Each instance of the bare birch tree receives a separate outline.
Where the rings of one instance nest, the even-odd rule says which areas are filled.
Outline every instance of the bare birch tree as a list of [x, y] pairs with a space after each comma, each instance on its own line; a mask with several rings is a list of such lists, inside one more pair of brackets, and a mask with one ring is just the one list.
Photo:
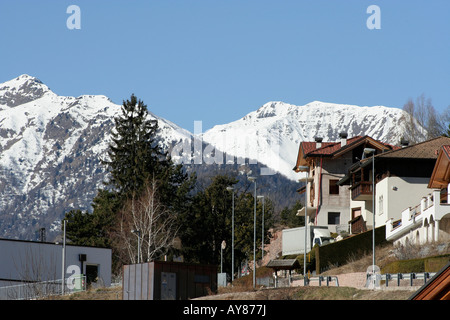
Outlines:
[[[157, 185], [156, 180], [152, 180], [144, 188], [142, 195], [138, 198], [133, 197], [129, 200], [120, 214], [120, 223], [118, 232], [119, 240], [122, 251], [126, 252], [127, 260], [136, 263], [138, 254], [138, 247], [141, 247], [139, 261], [144, 262], [153, 260], [159, 256], [165, 254], [173, 245], [177, 232], [175, 225], [175, 215], [159, 201]], [[134, 230], [139, 231], [134, 234], [131, 232]]]

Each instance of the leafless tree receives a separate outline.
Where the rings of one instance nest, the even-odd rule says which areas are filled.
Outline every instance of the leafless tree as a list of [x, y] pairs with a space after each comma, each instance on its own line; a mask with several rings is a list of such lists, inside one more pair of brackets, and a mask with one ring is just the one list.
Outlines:
[[[140, 197], [132, 197], [121, 211], [117, 233], [119, 239], [118, 243], [122, 252], [122, 258], [124, 258], [132, 263], [136, 263], [138, 252], [138, 246], [141, 248], [140, 253], [140, 262], [151, 261], [157, 257], [165, 253], [173, 246], [177, 231], [175, 227], [175, 215], [159, 201], [157, 183], [155, 178], [145, 186], [144, 191]], [[132, 230], [138, 230], [139, 234], [132, 234]]]
[[15, 253], [16, 255], [12, 259], [21, 282], [21, 284], [10, 287], [8, 294], [8, 299], [27, 299], [51, 295], [59, 293], [61, 285], [56, 278], [56, 270], [57, 266], [56, 261], [56, 257], [51, 253], [45, 253], [39, 244], [32, 244], [33, 247], [26, 246], [21, 250]]
[[406, 113], [403, 124], [404, 124], [405, 133], [404, 138], [413, 144], [442, 135], [445, 131], [445, 117], [437, 113], [432, 103], [431, 98], [426, 98], [424, 94], [423, 94], [416, 98], [415, 102], [410, 97], [403, 107], [403, 109]]

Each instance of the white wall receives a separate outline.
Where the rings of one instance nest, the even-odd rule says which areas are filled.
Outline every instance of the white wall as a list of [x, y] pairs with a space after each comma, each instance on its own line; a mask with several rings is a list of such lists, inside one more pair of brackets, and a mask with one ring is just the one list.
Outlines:
[[[10, 285], [14, 285], [23, 280], [42, 281], [58, 279], [62, 279], [62, 244], [45, 243], [26, 241], [0, 239], [0, 286]], [[83, 262], [83, 268], [82, 273], [85, 273], [86, 267], [89, 264], [98, 266], [99, 277], [105, 286], [110, 286], [111, 282], [111, 249], [79, 246], [66, 245], [66, 270], [65, 278], [69, 277], [74, 273], [66, 271], [68, 266], [73, 265], [81, 267], [81, 263], [79, 260], [79, 254], [86, 254], [87, 261]]]
[[[401, 215], [402, 211], [409, 207], [413, 207], [420, 204], [420, 200], [425, 196], [426, 196], [433, 191], [428, 188], [429, 178], [394, 177], [387, 177], [380, 181], [376, 185], [376, 193], [375, 206], [376, 216], [375, 220], [376, 226], [381, 226], [386, 224], [386, 221], [392, 218], [394, 221], [401, 219]], [[383, 205], [380, 209], [380, 197], [383, 197]]]

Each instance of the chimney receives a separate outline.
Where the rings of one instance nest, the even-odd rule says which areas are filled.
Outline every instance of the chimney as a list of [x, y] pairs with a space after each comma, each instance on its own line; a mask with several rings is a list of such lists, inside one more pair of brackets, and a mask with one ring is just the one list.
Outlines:
[[316, 147], [316, 149], [320, 148], [322, 146], [322, 142], [323, 138], [321, 137], [315, 137]]
[[341, 147], [345, 147], [343, 146], [347, 145], [347, 136], [348, 136], [346, 132], [342, 132], [339, 134], [341, 141]]
[[400, 143], [402, 148], [404, 148], [408, 146], [409, 146], [409, 141], [403, 138], [402, 138]]

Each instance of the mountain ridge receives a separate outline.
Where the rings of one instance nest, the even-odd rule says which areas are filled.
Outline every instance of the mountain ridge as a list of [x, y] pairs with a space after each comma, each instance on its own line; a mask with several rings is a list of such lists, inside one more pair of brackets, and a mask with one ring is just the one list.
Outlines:
[[[255, 159], [294, 181], [298, 177], [292, 170], [301, 141], [314, 141], [315, 137], [322, 137], [324, 142], [330, 142], [339, 141], [339, 134], [345, 131], [349, 137], [368, 135], [375, 139], [394, 145], [398, 145], [404, 133], [404, 121], [407, 113], [400, 109], [381, 106], [363, 107], [314, 101], [303, 106], [298, 106], [278, 101], [273, 101], [265, 104], [255, 111], [249, 113], [240, 119], [226, 124], [215, 126], [203, 134], [203, 140], [221, 150], [226, 150], [227, 153], [237, 157], [246, 157]], [[249, 137], [258, 137], [257, 143], [249, 143]], [[424, 134], [420, 139], [425, 140]]]
[[[103, 95], [59, 96], [40, 80], [26, 74], [0, 84], [0, 237], [19, 238], [32, 238], [34, 231], [43, 226], [53, 235], [59, 232], [61, 217], [70, 209], [90, 210], [90, 205], [107, 174], [106, 169], [100, 163], [110, 141], [110, 133], [114, 126], [114, 117], [120, 114], [121, 107]], [[404, 112], [399, 109], [349, 106], [314, 101], [304, 106], [297, 106], [279, 101], [270, 101], [242, 118], [227, 124], [217, 125], [203, 133], [193, 134], [168, 120], [161, 118], [149, 111], [149, 117], [158, 120], [157, 140], [164, 149], [170, 152], [183, 143], [187, 143], [184, 152], [189, 153], [187, 166], [191, 171], [199, 168], [190, 165], [197, 152], [202, 152], [201, 163], [205, 179], [220, 171], [220, 166], [227, 164], [224, 157], [215, 166], [205, 167], [206, 159], [214, 159], [218, 150], [233, 160], [234, 170], [239, 170], [240, 165], [253, 164], [254, 174], [267, 175], [273, 183], [281, 184], [278, 189], [297, 184], [298, 176], [292, 171], [301, 141], [313, 140], [315, 135], [321, 135], [325, 141], [336, 141], [340, 131], [347, 131], [349, 136], [367, 134], [378, 140], [390, 138], [399, 140], [398, 122]], [[295, 194], [295, 187], [291, 193], [282, 192], [287, 199], [276, 199], [287, 203]], [[366, 112], [365, 116], [351, 114], [350, 110]], [[200, 150], [195, 149], [196, 139], [201, 141]]]
[[[121, 106], [114, 103], [104, 95], [84, 95], [77, 97], [58, 96], [39, 80], [27, 75], [23, 75], [0, 85], [0, 152], [0, 237], [23, 238], [33, 237], [33, 229], [44, 225], [51, 234], [59, 232], [60, 221], [64, 213], [72, 209], [88, 210], [98, 188], [102, 187], [107, 171], [100, 163], [110, 140], [110, 133], [114, 125], [114, 117], [119, 115]], [[168, 149], [171, 143], [186, 138], [188, 134], [185, 130], [164, 119], [157, 117], [151, 113], [149, 117], [158, 120], [159, 129], [157, 134], [167, 139], [159, 139], [163, 148]], [[8, 104], [10, 98], [15, 100]]]

